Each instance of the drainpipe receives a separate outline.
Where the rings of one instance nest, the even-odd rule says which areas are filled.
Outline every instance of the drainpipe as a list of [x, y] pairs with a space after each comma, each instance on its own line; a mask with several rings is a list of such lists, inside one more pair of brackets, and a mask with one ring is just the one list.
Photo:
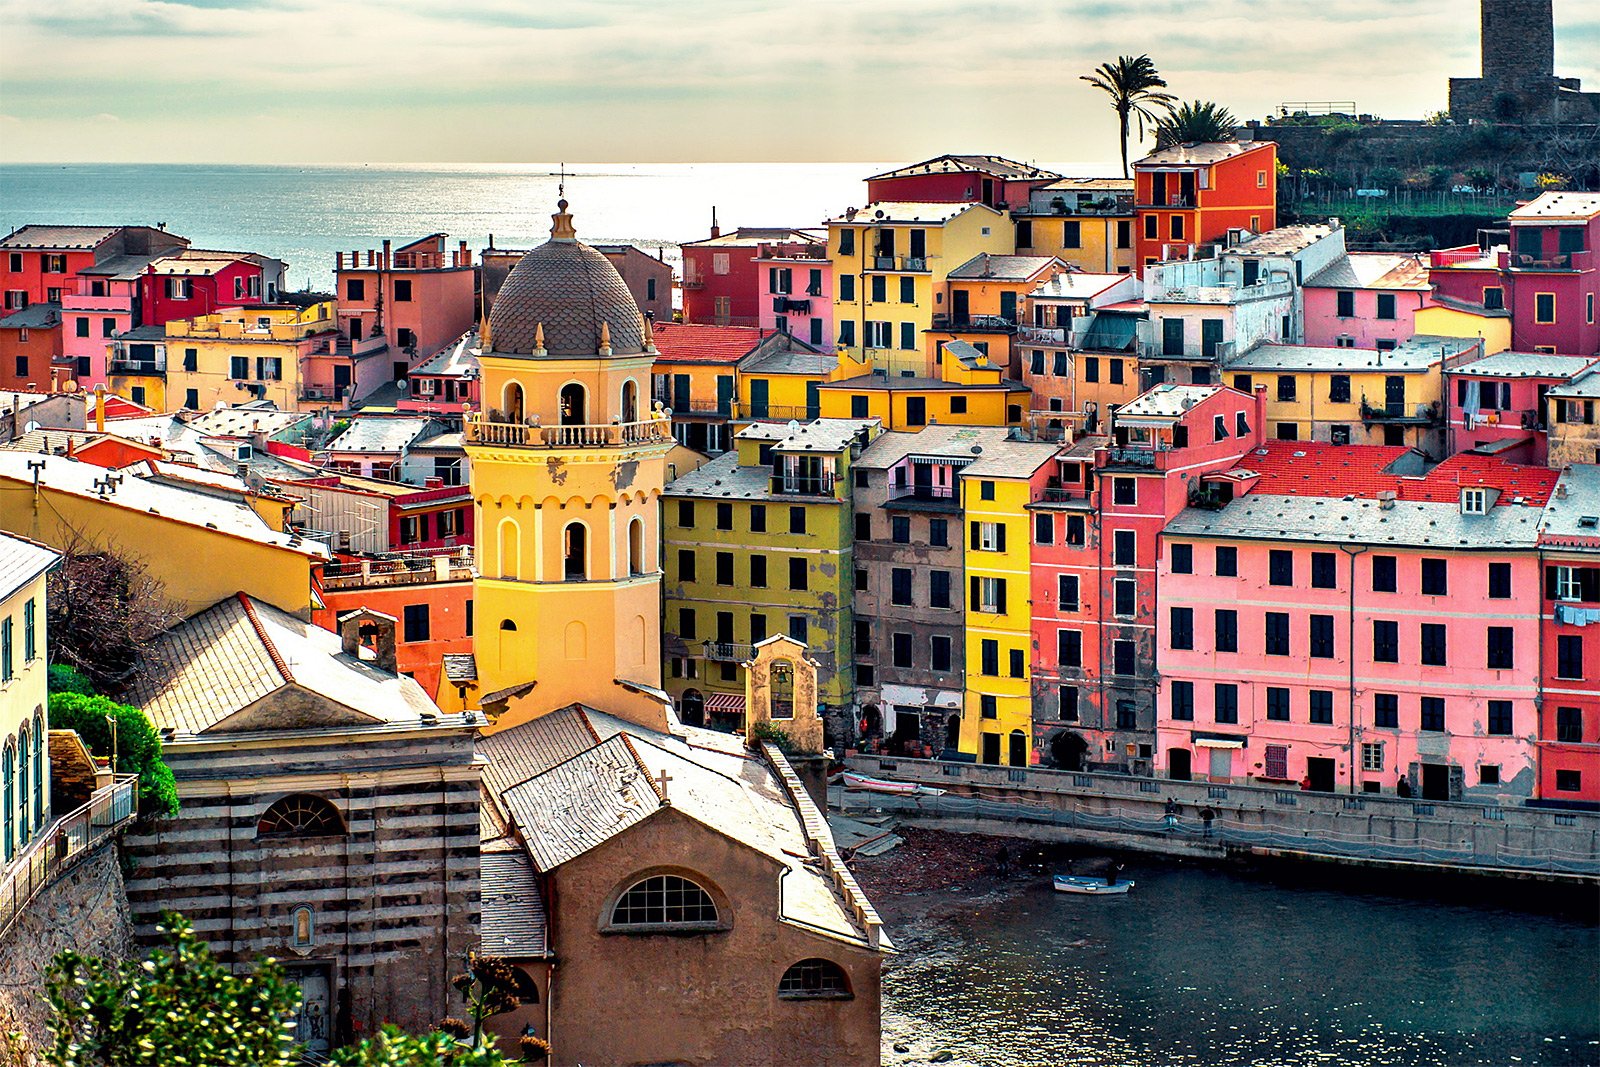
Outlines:
[[1355, 700], [1356, 686], [1354, 644], [1355, 633], [1354, 629], [1356, 574], [1356, 558], [1368, 551], [1367, 545], [1352, 549], [1340, 544], [1340, 550], [1350, 557], [1347, 624], [1348, 696], [1347, 705], [1348, 727], [1347, 758], [1349, 762], [1350, 793], [1357, 794], [1356, 735], [1356, 715]]

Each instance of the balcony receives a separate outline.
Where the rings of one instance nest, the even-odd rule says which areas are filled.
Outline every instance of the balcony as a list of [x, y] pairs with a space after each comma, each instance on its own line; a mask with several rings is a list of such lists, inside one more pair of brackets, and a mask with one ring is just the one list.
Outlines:
[[659, 419], [622, 423], [544, 426], [485, 420], [480, 413], [469, 413], [465, 420], [466, 443], [488, 446], [541, 449], [642, 447], [672, 441], [669, 419]]
[[1169, 451], [1165, 448], [1158, 449], [1142, 448], [1110, 448], [1108, 452], [1105, 467], [1110, 468], [1130, 468], [1142, 470], [1155, 470], [1158, 465], [1158, 452]]
[[888, 510], [909, 510], [935, 512], [960, 512], [960, 506], [955, 486], [920, 485], [892, 487], [883, 507]]
[[831, 471], [818, 474], [774, 474], [769, 481], [770, 492], [776, 495], [833, 497], [837, 480], [837, 476]]
[[108, 364], [109, 372], [115, 374], [164, 375], [166, 370], [165, 359], [154, 360], [113, 357]]
[[758, 404], [741, 402], [733, 405], [733, 418], [752, 421], [811, 421], [820, 417], [819, 409], [799, 405]]
[[1017, 327], [1017, 338], [1019, 342], [1036, 344], [1057, 345], [1065, 345], [1068, 331], [1064, 328], [1025, 325]]
[[1197, 207], [1197, 196], [1193, 194], [1173, 193], [1168, 192], [1162, 200], [1139, 201], [1137, 207], [1147, 209], [1192, 209]]
[[753, 659], [753, 645], [746, 643], [707, 641], [702, 643], [704, 657], [709, 661], [718, 662], [745, 663]]
[[1503, 265], [1513, 270], [1544, 271], [1579, 271], [1588, 269], [1593, 265], [1592, 254], [1589, 250], [1578, 250], [1545, 258], [1514, 252], [1505, 253], [1502, 257]]
[[784, 295], [774, 295], [773, 300], [773, 309], [776, 314], [811, 314], [811, 303], [809, 299], [797, 299]]
[[472, 550], [463, 547], [447, 555], [417, 555], [377, 559], [335, 560], [327, 564], [324, 570], [323, 587], [330, 591], [471, 580], [473, 573]]
[[0, 883], [0, 936], [4, 935], [35, 896], [76, 864], [84, 856], [130, 824], [137, 814], [137, 775], [117, 775], [111, 783], [95, 791], [87, 803], [45, 827], [32, 841], [14, 854]]
[[1436, 402], [1427, 404], [1419, 403], [1412, 405], [1403, 402], [1389, 402], [1381, 406], [1371, 405], [1364, 396], [1360, 405], [1360, 415], [1363, 422], [1384, 424], [1424, 426], [1437, 425], [1441, 419], [1440, 405]]
[[953, 332], [967, 331], [976, 332], [1013, 332], [1019, 328], [1013, 319], [998, 315], [952, 315], [937, 312], [932, 319], [932, 329]]
[[681, 287], [686, 290], [698, 290], [703, 288], [705, 284], [704, 276], [697, 273], [693, 274], [686, 273], [682, 280]]
[[875, 255], [869, 258], [866, 270], [870, 272], [927, 273], [929, 269], [927, 256], [913, 256]]

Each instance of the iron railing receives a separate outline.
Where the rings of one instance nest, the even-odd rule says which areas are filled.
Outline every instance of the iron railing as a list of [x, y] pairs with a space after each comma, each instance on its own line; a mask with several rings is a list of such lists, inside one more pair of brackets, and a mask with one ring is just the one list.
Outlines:
[[485, 420], [475, 412], [465, 419], [466, 440], [470, 443], [527, 448], [615, 447], [652, 444], [671, 440], [670, 420], [656, 419], [622, 423], [543, 426]]
[[0, 878], [0, 937], [4, 936], [35, 896], [80, 859], [134, 819], [137, 813], [137, 775], [120, 775], [109, 785], [95, 792], [87, 803], [55, 821], [16, 854]]

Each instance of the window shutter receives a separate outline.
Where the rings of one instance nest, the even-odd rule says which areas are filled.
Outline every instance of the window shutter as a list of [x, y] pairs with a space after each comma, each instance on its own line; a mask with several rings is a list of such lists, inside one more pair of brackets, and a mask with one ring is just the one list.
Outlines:
[[977, 547], [981, 544], [980, 535], [980, 523], [977, 521], [970, 521], [970, 542], [973, 547]]
[[1547, 599], [1554, 600], [1558, 595], [1558, 583], [1559, 569], [1555, 566], [1546, 565], [1545, 574], [1545, 595]]
[[997, 534], [997, 550], [1002, 553], [1006, 551], [1006, 534], [1007, 526], [1004, 522], [996, 524]]
[[997, 595], [997, 610], [999, 614], [1005, 614], [1007, 610], [1006, 603], [1006, 579], [996, 579]]
[[970, 599], [973, 610], [977, 610], [981, 603], [980, 584], [980, 580], [976, 575], [970, 578]]

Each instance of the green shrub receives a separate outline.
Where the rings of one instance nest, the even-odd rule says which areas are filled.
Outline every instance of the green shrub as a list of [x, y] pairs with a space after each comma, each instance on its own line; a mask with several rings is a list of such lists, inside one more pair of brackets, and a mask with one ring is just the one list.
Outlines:
[[53, 694], [60, 692], [91, 696], [95, 695], [95, 690], [89, 678], [76, 668], [65, 664], [51, 664], [48, 669], [48, 691]]
[[57, 692], [50, 696], [50, 724], [52, 728], [75, 730], [94, 755], [110, 757], [112, 732], [107, 716], [116, 720], [116, 768], [119, 773], [137, 773], [140, 778], [139, 790], [141, 811], [146, 815], [172, 815], [178, 812], [178, 800], [173, 775], [162, 759], [160, 738], [143, 712], [105, 697], [74, 692]]

